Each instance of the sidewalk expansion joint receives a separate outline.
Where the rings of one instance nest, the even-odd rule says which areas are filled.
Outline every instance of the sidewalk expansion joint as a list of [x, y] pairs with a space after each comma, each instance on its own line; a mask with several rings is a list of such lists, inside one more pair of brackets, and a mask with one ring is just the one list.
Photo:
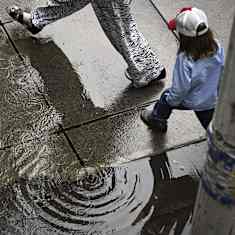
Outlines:
[[[137, 161], [141, 159], [151, 158], [162, 155], [163, 154], [183, 148], [193, 146], [193, 145], [202, 143], [207, 141], [207, 138], [203, 136], [201, 136], [201, 137], [176, 145], [175, 145], [171, 147], [166, 148], [162, 150], [156, 151], [150, 154], [144, 155], [135, 159], [128, 161], [130, 162]], [[125, 162], [123, 163], [119, 164], [121, 165], [127, 163]]]
[[[133, 107], [127, 108], [120, 111], [119, 111], [104, 115], [100, 117], [83, 122], [75, 125], [63, 128], [61, 128], [65, 131], [69, 131], [87, 125], [100, 121], [110, 118], [118, 116], [122, 114], [128, 113], [132, 111], [135, 111], [140, 110], [150, 105], [155, 103], [158, 99], [154, 99], [154, 100], [143, 103], [139, 105], [137, 105]], [[59, 133], [61, 130], [57, 131], [54, 133]]]
[[[183, 148], [192, 146], [193, 145], [202, 143], [207, 141], [207, 139], [205, 136], [201, 136], [201, 137], [195, 139], [170, 147], [157, 151], [154, 152], [150, 154], [141, 156], [136, 159], [130, 160], [128, 161], [130, 162], [137, 161], [141, 159], [151, 158], [165, 154], [169, 152]], [[66, 136], [65, 137], [69, 143], [69, 144], [76, 156], [82, 167], [85, 167], [85, 163], [84, 162], [77, 153], [71, 141], [67, 135], [66, 133], [62, 133]], [[15, 146], [13, 145], [9, 146], [11, 145], [0, 148], [0, 151], [5, 151]], [[24, 144], [32, 141], [36, 139], [32, 139], [24, 143], [18, 143], [20, 144]], [[125, 164], [127, 163], [125, 161], [124, 163], [120, 163], [120, 165]]]
[[[19, 57], [21, 61], [24, 61], [24, 59], [14, 42], [11, 37], [6, 28], [4, 24], [0, 21], [0, 26], [1, 26], [9, 41], [11, 45]], [[80, 157], [68, 136], [65, 132], [62, 125], [60, 124], [59, 123], [60, 132], [62, 132], [66, 139], [70, 147], [76, 156], [80, 163], [83, 167], [85, 166], [84, 162]], [[44, 99], [45, 104], [49, 107], [50, 105], [48, 101], [45, 96], [45, 95], [42, 94], [42, 98]], [[4, 148], [12, 148], [8, 146]], [[40, 89], [39, 86], [38, 89]], [[0, 150], [2, 150], [1, 147]], [[37, 84], [36, 85], [37, 87]]]
[[[52, 133], [53, 134], [57, 134], [62, 133], [65, 137], [70, 147], [78, 159], [81, 165], [84, 166], [84, 162], [83, 161], [80, 157], [72, 143], [72, 142], [66, 132], [67, 131], [81, 127], [86, 125], [110, 118], [126, 113], [137, 110], [140, 110], [145, 107], [156, 102], [157, 98], [155, 100], [140, 104], [130, 108], [125, 109], [120, 111], [105, 115], [95, 119], [89, 120], [85, 122], [72, 126], [65, 128], [60, 124], [59, 125], [59, 130]], [[149, 157], [153, 156], [158, 155], [164, 152], [168, 152], [179, 148], [188, 146], [192, 144], [198, 143], [206, 140], [206, 138], [202, 138], [194, 140], [175, 146], [171, 147], [162, 151], [163, 152], [157, 152], [152, 154], [148, 156], [142, 156], [145, 157]], [[21, 60], [23, 61], [24, 59], [14, 42], [8, 32], [5, 26], [5, 24], [14, 22], [10, 20], [3, 22], [0, 19], [0, 26], [1, 26], [9, 41], [15, 51]], [[166, 25], [167, 26], [168, 24], [166, 19], [158, 8], [152, 0], [149, 0], [149, 1], [163, 21]], [[49, 103], [44, 95], [42, 95], [43, 98], [47, 106], [48, 105], [49, 107]], [[5, 150], [10, 148], [13, 146], [6, 146], [2, 148], [0, 148], [0, 150]], [[173, 31], [171, 31], [177, 40], [178, 40], [178, 38], [177, 34]]]
[[0, 21], [0, 26], [1, 26], [9, 41], [11, 45], [21, 60], [21, 61], [25, 61], [24, 60], [23, 56], [22, 56], [14, 42], [11, 37], [6, 28], [4, 24]]

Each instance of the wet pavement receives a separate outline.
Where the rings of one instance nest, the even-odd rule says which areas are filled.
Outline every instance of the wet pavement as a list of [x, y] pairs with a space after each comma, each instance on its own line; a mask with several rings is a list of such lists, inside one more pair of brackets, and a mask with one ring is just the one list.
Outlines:
[[[80, 168], [78, 172], [65, 180], [61, 178], [61, 173], [51, 178], [47, 176], [34, 177], [30, 179], [20, 177], [11, 185], [1, 186], [1, 207], [0, 224], [1, 234], [57, 234], [113, 234], [117, 235], [132, 234], [141, 234], [145, 235], [158, 234], [188, 234], [198, 182], [198, 174], [200, 174], [201, 164], [204, 160], [207, 146], [204, 142], [149, 158], [141, 159], [116, 166]], [[191, 157], [197, 151], [198, 156]]]
[[[82, 234], [147, 235], [156, 234], [185, 235], [189, 234], [192, 211], [197, 189], [198, 179], [206, 154], [205, 132], [191, 111], [177, 111], [170, 117], [168, 134], [164, 135], [149, 130], [140, 120], [139, 113], [145, 107], [155, 102], [165, 87], [169, 86], [177, 48], [177, 41], [173, 34], [169, 32], [163, 20], [150, 1], [140, 0], [134, 1], [132, 9], [140, 29], [158, 54], [168, 73], [165, 81], [143, 89], [133, 89], [123, 74], [127, 66], [105, 37], [90, 6], [71, 16], [50, 25], [37, 35], [32, 37], [22, 26], [11, 21], [3, 9], [10, 4], [16, 3], [29, 9], [46, 1], [43, 0], [26, 1], [20, 0], [1, 0], [0, 19], [3, 23], [0, 32], [0, 130], [1, 192], [0, 234]], [[235, 8], [233, 0], [219, 1], [184, 1], [176, 2], [171, 0], [159, 1], [153, 0], [161, 14], [168, 19], [174, 14], [177, 8], [192, 5], [205, 9], [211, 24], [223, 46], [227, 48], [233, 12]]]

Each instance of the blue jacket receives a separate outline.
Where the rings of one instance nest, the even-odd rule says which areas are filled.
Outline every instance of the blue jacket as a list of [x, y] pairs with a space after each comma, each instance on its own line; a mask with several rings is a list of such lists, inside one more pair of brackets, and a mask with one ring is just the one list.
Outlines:
[[204, 58], [194, 61], [183, 53], [177, 55], [176, 61], [173, 73], [173, 77], [172, 86], [168, 89], [169, 93], [167, 95], [166, 99], [170, 106], [175, 106], [182, 105], [187, 108], [192, 110], [199, 111], [208, 110], [214, 108], [217, 100], [219, 82], [224, 65], [224, 51], [222, 47], [218, 44], [219, 47], [216, 54], [212, 57]]

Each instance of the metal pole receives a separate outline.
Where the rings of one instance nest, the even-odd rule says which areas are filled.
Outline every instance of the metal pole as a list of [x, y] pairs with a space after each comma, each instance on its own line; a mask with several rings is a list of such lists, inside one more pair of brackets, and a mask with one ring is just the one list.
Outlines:
[[208, 131], [208, 144], [209, 148], [206, 162], [200, 184], [194, 212], [191, 234], [194, 235], [235, 235], [235, 14], [234, 18], [226, 62], [224, 72], [222, 75], [222, 81], [220, 87], [220, 92], [215, 114], [212, 124]]

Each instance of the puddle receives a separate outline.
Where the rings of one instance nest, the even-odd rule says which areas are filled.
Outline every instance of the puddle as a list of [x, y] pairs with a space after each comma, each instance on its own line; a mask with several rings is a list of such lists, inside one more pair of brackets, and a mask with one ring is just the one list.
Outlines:
[[57, 136], [51, 136], [50, 133], [55, 130], [62, 120], [61, 114], [57, 112], [56, 108], [47, 103], [43, 98], [47, 96], [43, 81], [38, 71], [31, 66], [30, 61], [25, 60], [23, 64], [15, 56], [1, 62], [1, 73], [6, 74], [1, 79], [1, 124], [4, 135], [1, 136], [0, 147], [8, 146], [14, 143], [14, 148], [10, 149], [10, 156], [5, 152], [1, 155], [0, 220], [0, 234], [7, 235], [135, 235], [167, 234], [172, 235], [187, 235], [190, 227], [191, 216], [197, 188], [197, 182], [179, 162], [169, 162], [168, 156], [164, 155], [150, 159], [137, 160], [120, 166], [79, 169], [76, 162], [69, 153], [63, 150], [64, 142]]
[[74, 181], [68, 181], [62, 182], [50, 180], [46, 177], [34, 178], [30, 180], [20, 179], [14, 184], [1, 189], [1, 203], [0, 224], [1, 234], [34, 235], [66, 235], [64, 234], [89, 235], [148, 235], [155, 234], [184, 235], [188, 234], [192, 212], [193, 205], [196, 193], [197, 183], [191, 176], [185, 175], [177, 178], [172, 175], [171, 166], [166, 155], [162, 155], [153, 159], [145, 159], [139, 160], [116, 167], [94, 168], [89, 168], [81, 170]]
[[0, 99], [0, 110], [1, 114], [0, 125], [1, 129], [0, 138], [0, 148], [11, 145], [14, 143], [25, 142], [31, 139], [39, 138], [48, 134], [58, 129], [58, 124], [61, 124], [62, 120], [62, 115], [56, 111], [54, 107], [45, 101], [46, 92], [43, 80], [37, 70], [33, 68], [28, 57], [25, 57], [23, 62], [18, 56], [9, 56], [9, 58], [4, 58], [0, 59], [0, 79], [1, 83], [0, 92], [1, 92]]

